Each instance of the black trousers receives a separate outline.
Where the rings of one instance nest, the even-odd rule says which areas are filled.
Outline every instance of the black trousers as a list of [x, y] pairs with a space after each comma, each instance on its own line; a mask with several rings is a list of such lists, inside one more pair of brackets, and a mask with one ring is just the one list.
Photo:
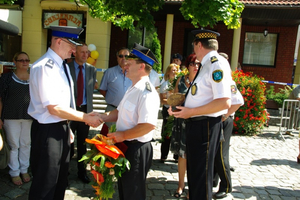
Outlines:
[[119, 195], [120, 200], [146, 200], [146, 180], [147, 174], [151, 166], [152, 162], [153, 154], [153, 150], [152, 146], [150, 142], [145, 143], [137, 142], [130, 142], [124, 141], [128, 148], [124, 156], [130, 161], [131, 167], [129, 171], [125, 172], [122, 176], [118, 181], [118, 185]]
[[31, 131], [31, 148], [30, 161], [32, 172], [33, 178], [29, 193], [29, 200], [63, 200], [66, 188], [68, 183], [67, 176], [68, 176], [70, 144], [69, 135], [69, 130], [68, 126], [67, 121], [55, 123], [47, 124], [40, 124], [37, 120], [33, 120]]
[[[90, 126], [86, 125], [84, 122], [72, 121], [70, 123], [70, 127], [75, 136], [76, 133], [77, 145], [77, 161], [79, 161], [86, 152], [86, 148], [85, 139], [88, 137]], [[86, 167], [84, 163], [85, 162], [79, 162], [77, 163], [78, 167], [78, 175], [81, 175], [86, 173]], [[87, 113], [87, 109], [86, 106], [81, 106], [83, 107], [76, 107], [76, 110], [81, 111]], [[71, 146], [71, 152], [70, 157], [72, 158], [74, 154], [74, 143], [72, 143]]]
[[232, 190], [231, 172], [230, 170], [229, 155], [230, 139], [232, 134], [233, 126], [233, 119], [234, 118], [230, 117], [226, 119], [228, 120], [223, 121], [223, 132], [225, 141], [224, 142], [220, 142], [219, 148], [217, 149], [217, 153], [215, 159], [215, 170], [214, 181], [218, 182], [218, 177], [219, 175], [221, 181], [220, 182], [219, 191], [222, 192], [230, 193]]
[[209, 117], [203, 120], [195, 121], [186, 120], [186, 133], [187, 167], [187, 173], [189, 190], [189, 194], [190, 200], [208, 200], [212, 199], [212, 190], [213, 174], [214, 160], [216, 152], [217, 145], [220, 139], [221, 127], [222, 129], [221, 117]]
[[[163, 142], [162, 140], [161, 147], [161, 159], [166, 159], [168, 155], [170, 146], [170, 138], [167, 138], [166, 137], [162, 138]], [[168, 117], [169, 117], [169, 115], [167, 111], [168, 108], [164, 106], [162, 108], [162, 113], [163, 121], [161, 131], [161, 135], [163, 135], [163, 133], [165, 130], [164, 126], [166, 125]]]

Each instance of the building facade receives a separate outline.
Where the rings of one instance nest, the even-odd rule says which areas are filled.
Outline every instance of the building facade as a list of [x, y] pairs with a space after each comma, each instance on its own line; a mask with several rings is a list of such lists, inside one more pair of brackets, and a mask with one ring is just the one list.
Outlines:
[[[300, 23], [300, 1], [284, 0], [240, 0], [246, 6], [241, 17], [241, 27], [236, 30], [229, 30], [223, 23], [219, 23], [214, 27], [204, 27], [218, 32], [222, 35], [218, 38], [220, 48], [218, 52], [224, 52], [228, 54], [231, 66], [234, 70], [240, 65], [243, 71], [251, 71], [267, 80], [288, 83], [300, 83], [300, 66], [299, 62], [295, 62], [299, 56], [298, 50], [299, 40], [299, 34], [298, 27]], [[5, 61], [11, 61], [13, 53], [19, 50], [27, 52], [33, 62], [46, 52], [47, 48], [50, 44], [50, 33], [47, 27], [50, 23], [55, 23], [63, 25], [71, 25], [83, 27], [85, 30], [81, 37], [88, 44], [95, 44], [96, 48], [100, 55], [96, 63], [96, 68], [101, 69], [106, 69], [117, 64], [116, 52], [119, 48], [124, 47], [132, 48], [132, 42], [142, 42], [141, 34], [132, 33], [130, 30], [122, 30], [108, 22], [104, 22], [99, 19], [95, 19], [90, 16], [86, 5], [78, 5], [67, 0], [25, 0], [17, 2], [14, 6], [0, 7], [0, 9], [16, 10], [22, 13], [19, 21], [21, 20], [21, 30], [18, 36], [13, 36], [16, 38], [7, 39], [6, 35], [0, 33], [0, 56]], [[179, 53], [186, 57], [192, 52], [191, 42], [193, 37], [190, 33], [195, 28], [189, 21], [184, 19], [179, 10], [182, 0], [167, 0], [162, 10], [154, 13], [155, 25], [158, 36], [161, 43], [162, 61], [163, 72], [170, 63], [171, 54], [175, 53]], [[99, 82], [103, 75], [100, 69], [97, 77]], [[146, 40], [151, 39], [151, 32], [149, 37], [146, 33]], [[141, 29], [140, 32], [147, 33], [147, 30]], [[8, 56], [4, 52], [10, 52]]]

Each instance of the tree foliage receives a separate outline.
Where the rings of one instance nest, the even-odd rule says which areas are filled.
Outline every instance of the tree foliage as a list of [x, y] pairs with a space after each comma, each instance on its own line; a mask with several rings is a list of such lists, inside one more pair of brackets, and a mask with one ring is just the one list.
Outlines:
[[153, 33], [153, 38], [152, 45], [150, 47], [151, 51], [153, 52], [158, 61], [158, 63], [156, 63], [153, 65], [153, 69], [158, 72], [162, 71], [161, 70], [161, 62], [162, 58], [161, 54], [161, 50], [160, 39], [159, 41], [157, 33]]
[[[154, 27], [154, 20], [152, 13], [162, 9], [162, 7], [165, 2], [164, 0], [92, 0], [79, 0], [80, 2], [89, 6], [89, 11], [92, 17], [100, 18], [104, 21], [110, 21], [115, 25], [124, 29], [135, 29], [135, 27], [145, 27], [149, 30]], [[209, 26], [213, 27], [218, 21], [223, 21], [228, 28], [235, 29], [239, 27], [240, 25], [239, 19], [244, 7], [244, 5], [237, 0], [186, 0], [182, 2], [180, 10], [186, 20], [191, 20], [191, 23], [196, 27], [205, 27]]]
[[237, 0], [183, 0], [180, 10], [182, 14], [186, 20], [191, 20], [191, 23], [196, 27], [200, 26], [205, 27], [209, 26], [212, 27], [219, 21], [223, 21], [229, 29], [237, 29], [240, 25], [239, 19], [242, 12], [244, 8], [243, 4]]
[[[165, 0], [69, 0], [73, 2], [85, 4], [89, 6], [89, 12], [92, 17], [99, 18], [105, 21], [109, 21], [122, 29], [129, 29], [133, 30], [137, 27], [145, 27], [150, 31], [154, 26], [154, 19], [152, 13], [161, 9], [165, 2]], [[237, 0], [184, 0], [181, 5], [180, 11], [186, 20], [191, 20], [191, 23], [196, 27], [205, 27], [209, 26], [213, 27], [218, 21], [223, 21], [229, 29], [237, 29], [240, 25], [239, 18], [244, 8], [243, 4]], [[0, 4], [7, 4], [11, 5], [18, 0], [0, 0]]]
[[80, 0], [80, 2], [89, 6], [89, 11], [92, 17], [100, 18], [104, 21], [110, 21], [116, 26], [120, 27], [122, 29], [135, 29], [134, 22], [137, 22], [136, 27], [145, 27], [148, 29], [152, 29], [154, 26], [154, 19], [151, 12], [155, 12], [162, 8], [164, 0], [96, 0], [98, 1], [92, 0]]
[[0, 5], [3, 4], [13, 5], [15, 1], [16, 2], [18, 0], [0, 0]]

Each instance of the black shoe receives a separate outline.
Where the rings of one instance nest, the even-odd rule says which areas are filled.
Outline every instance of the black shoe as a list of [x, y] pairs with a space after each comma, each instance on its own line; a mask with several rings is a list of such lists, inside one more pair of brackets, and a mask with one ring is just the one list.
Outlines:
[[88, 174], [81, 174], [77, 176], [79, 177], [78, 178], [84, 183], [89, 183], [90, 182], [90, 178], [86, 175]]
[[227, 197], [227, 193], [225, 192], [218, 192], [214, 194], [213, 197], [215, 199], [221, 199]]

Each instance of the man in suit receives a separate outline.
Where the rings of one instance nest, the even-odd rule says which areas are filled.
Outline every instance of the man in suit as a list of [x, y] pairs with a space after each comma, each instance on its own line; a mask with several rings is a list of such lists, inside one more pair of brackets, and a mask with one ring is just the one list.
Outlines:
[[[94, 88], [96, 81], [96, 68], [90, 64], [86, 63], [88, 56], [88, 48], [86, 44], [82, 44], [82, 46], [77, 46], [76, 51], [77, 52], [72, 54], [75, 56], [75, 60], [70, 63], [69, 64], [71, 74], [74, 84], [74, 92], [76, 104], [76, 110], [88, 113], [93, 111], [93, 94]], [[80, 160], [85, 153], [86, 153], [86, 149], [85, 140], [88, 136], [89, 130], [89, 126], [83, 122], [75, 121], [71, 121], [70, 126], [73, 133], [77, 132], [77, 160]], [[86, 173], [86, 165], [82, 162], [78, 162], [78, 178], [85, 183], [89, 183], [90, 180]], [[74, 142], [71, 147], [71, 159], [74, 154]]]

